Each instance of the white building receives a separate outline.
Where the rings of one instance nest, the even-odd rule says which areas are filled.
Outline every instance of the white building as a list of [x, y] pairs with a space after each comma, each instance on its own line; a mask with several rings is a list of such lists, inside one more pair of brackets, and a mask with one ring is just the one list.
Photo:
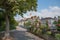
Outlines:
[[41, 18], [41, 24], [46, 25], [46, 21], [47, 22], [49, 27], [51, 28], [49, 29], [55, 29], [56, 28], [54, 24], [52, 23], [57, 19], [55, 18], [47, 17], [45, 18]]

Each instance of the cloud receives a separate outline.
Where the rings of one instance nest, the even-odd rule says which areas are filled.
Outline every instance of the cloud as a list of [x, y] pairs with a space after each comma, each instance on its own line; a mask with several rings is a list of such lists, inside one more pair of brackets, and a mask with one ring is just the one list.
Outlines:
[[[33, 11], [30, 11], [29, 13], [29, 11], [25, 14], [24, 15], [25, 18], [28, 18], [32, 16], [36, 16], [34, 15], [41, 17], [49, 17], [60, 16], [60, 7], [56, 6], [50, 6], [49, 8], [43, 9], [38, 12], [37, 10], [37, 12]], [[17, 15], [15, 19], [18, 20], [22, 19], [22, 17], [18, 15], [18, 17]]]
[[[57, 6], [51, 6], [48, 9], [42, 9], [42, 10], [40, 10], [40, 12], [30, 11], [30, 12], [27, 12], [27, 14], [25, 15], [27, 17], [33, 16], [35, 15], [40, 17], [54, 17], [54, 16], [60, 16], [60, 7]], [[31, 13], [32, 15], [29, 14]], [[27, 16], [26, 15], [27, 15]]]
[[50, 7], [47, 9], [46, 9], [41, 10], [40, 14], [41, 13], [40, 15], [43, 17], [49, 17], [60, 16], [60, 7], [56, 7], [58, 6], [54, 7]]

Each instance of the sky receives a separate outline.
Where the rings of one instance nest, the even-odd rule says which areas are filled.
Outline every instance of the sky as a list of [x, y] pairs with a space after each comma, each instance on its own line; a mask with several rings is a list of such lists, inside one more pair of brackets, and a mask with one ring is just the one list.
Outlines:
[[[26, 18], [33, 16], [45, 17], [49, 17], [60, 16], [60, 0], [38, 0], [37, 3], [37, 11], [36, 12], [34, 11], [30, 11], [29, 13], [29, 11], [25, 14], [24, 15], [25, 19]], [[22, 17], [18, 15], [16, 15], [15, 19], [18, 20], [22, 19]]]

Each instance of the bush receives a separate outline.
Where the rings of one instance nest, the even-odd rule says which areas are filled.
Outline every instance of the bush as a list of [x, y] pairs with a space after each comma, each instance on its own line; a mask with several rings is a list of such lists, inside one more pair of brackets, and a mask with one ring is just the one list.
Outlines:
[[49, 31], [45, 32], [49, 35], [51, 35], [51, 31]]
[[55, 36], [57, 40], [60, 40], [60, 34], [56, 34]]
[[23, 24], [26, 26], [27, 26], [27, 27], [31, 25], [31, 22], [29, 21]]
[[5, 30], [5, 27], [3, 26], [0, 27], [0, 32]]
[[47, 26], [43, 25], [41, 25], [40, 28], [41, 31], [42, 29], [42, 34], [45, 34], [47, 32], [48, 28]]
[[[13, 18], [9, 20], [10, 26], [10, 30], [15, 29], [17, 28], [15, 27], [19, 24], [13, 19], [15, 18]], [[6, 26], [5, 23], [5, 19], [4, 21], [2, 20], [1, 19], [0, 26], [0, 31], [5, 31]]]
[[57, 26], [57, 30], [60, 31], [60, 26]]

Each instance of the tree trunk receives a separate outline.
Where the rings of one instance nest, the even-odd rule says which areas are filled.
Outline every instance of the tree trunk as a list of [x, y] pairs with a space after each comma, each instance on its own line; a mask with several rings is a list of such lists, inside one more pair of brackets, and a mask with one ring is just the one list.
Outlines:
[[5, 18], [6, 20], [6, 28], [5, 37], [9, 37], [10, 33], [9, 35], [9, 20], [8, 15], [7, 13]]

